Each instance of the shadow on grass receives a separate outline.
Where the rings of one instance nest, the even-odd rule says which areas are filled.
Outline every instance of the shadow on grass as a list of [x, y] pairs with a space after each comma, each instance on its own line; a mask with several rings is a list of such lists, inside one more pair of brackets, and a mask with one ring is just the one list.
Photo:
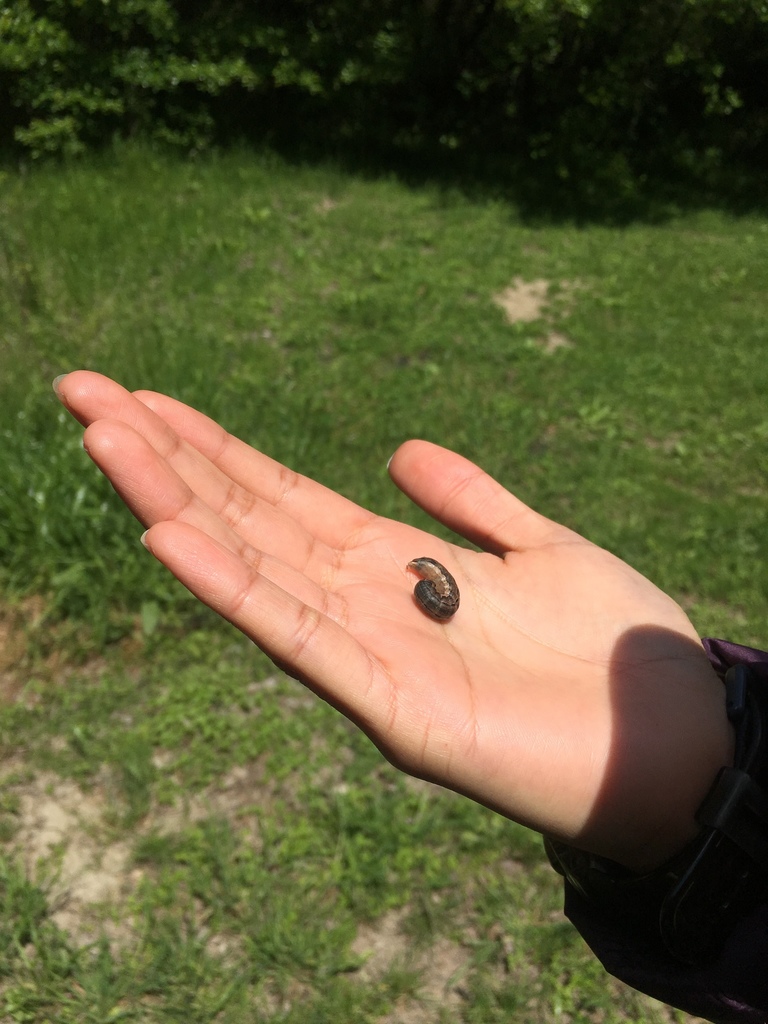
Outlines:
[[398, 144], [394, 126], [388, 137], [386, 126], [376, 125], [367, 132], [356, 130], [346, 132], [322, 110], [313, 108], [303, 97], [285, 97], [277, 101], [273, 95], [263, 109], [249, 105], [247, 112], [221, 119], [220, 143], [226, 146], [235, 142], [258, 148], [269, 147], [290, 163], [316, 164], [329, 163], [348, 172], [371, 177], [394, 176], [409, 185], [438, 187], [449, 193], [455, 190], [475, 200], [502, 200], [515, 205], [522, 221], [533, 225], [559, 223], [623, 225], [638, 221], [660, 223], [682, 213], [715, 208], [737, 216], [768, 213], [768, 178], [760, 155], [752, 162], [726, 161], [715, 153], [683, 151], [672, 143], [666, 151], [627, 147], [625, 152], [591, 149], [587, 144], [561, 145], [558, 157], [538, 161], [528, 158], [525, 144], [517, 150], [501, 148], [493, 138], [479, 139], [470, 151], [416, 141]]
[[[731, 142], [726, 139], [723, 147], [689, 146], [670, 137], [660, 144], [630, 141], [620, 150], [583, 138], [549, 140], [552, 155], [537, 160], [529, 157], [531, 129], [521, 128], [519, 142], [510, 141], [509, 124], [502, 124], [498, 133], [467, 129], [472, 141], [457, 148], [432, 142], [420, 128], [409, 129], [379, 102], [369, 112], [325, 105], [299, 92], [283, 88], [263, 98], [226, 90], [211, 103], [210, 110], [216, 129], [210, 143], [223, 151], [233, 147], [273, 152], [292, 165], [322, 165], [369, 178], [393, 177], [412, 187], [436, 187], [448, 196], [458, 193], [475, 201], [502, 201], [513, 205], [521, 221], [532, 226], [559, 224], [622, 226], [635, 222], [662, 223], [680, 214], [715, 209], [736, 216], [755, 214], [768, 216], [768, 152], [756, 148], [747, 161], [723, 157]], [[5, 146], [0, 155], [0, 167], [25, 167], [29, 159], [27, 152]], [[109, 152], [113, 137], [104, 132], [101, 144], [96, 136], [86, 141], [90, 152]], [[179, 153], [180, 148], [150, 138], [146, 140], [156, 148]]]

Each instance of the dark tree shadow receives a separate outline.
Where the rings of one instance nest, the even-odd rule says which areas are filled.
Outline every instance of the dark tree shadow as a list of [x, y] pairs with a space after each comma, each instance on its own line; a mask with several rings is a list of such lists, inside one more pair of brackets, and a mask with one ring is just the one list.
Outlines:
[[423, 141], [394, 142], [395, 126], [377, 125], [368, 131], [344, 129], [323, 106], [288, 92], [263, 104], [251, 98], [244, 105], [232, 104], [216, 119], [220, 127], [219, 142], [271, 149], [293, 164], [328, 164], [372, 179], [393, 176], [410, 186], [429, 186], [477, 200], [497, 199], [513, 204], [524, 223], [538, 225], [558, 223], [625, 225], [635, 221], [661, 223], [684, 212], [717, 208], [735, 216], [768, 213], [768, 176], [762, 154], [749, 162], [707, 160], [704, 155], [637, 148], [624, 153], [564, 147], [555, 159], [532, 160], [520, 149], [502, 148], [493, 138], [481, 139], [469, 150], [455, 150]]

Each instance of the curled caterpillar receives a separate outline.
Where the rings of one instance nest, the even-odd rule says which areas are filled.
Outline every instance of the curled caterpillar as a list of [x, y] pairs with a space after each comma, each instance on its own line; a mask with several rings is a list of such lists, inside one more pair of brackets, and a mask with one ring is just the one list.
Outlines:
[[428, 557], [420, 557], [409, 562], [408, 566], [423, 577], [414, 587], [414, 597], [425, 612], [437, 620], [446, 621], [454, 615], [459, 607], [460, 597], [459, 590], [455, 580], [445, 567], [438, 562]]

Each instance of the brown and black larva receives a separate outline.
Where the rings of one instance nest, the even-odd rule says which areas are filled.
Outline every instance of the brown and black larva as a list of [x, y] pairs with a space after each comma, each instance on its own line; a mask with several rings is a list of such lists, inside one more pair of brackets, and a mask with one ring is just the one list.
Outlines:
[[437, 620], [446, 621], [455, 614], [459, 606], [460, 598], [459, 589], [454, 578], [442, 564], [428, 557], [420, 557], [409, 562], [408, 566], [423, 577], [414, 587], [414, 597], [425, 612]]

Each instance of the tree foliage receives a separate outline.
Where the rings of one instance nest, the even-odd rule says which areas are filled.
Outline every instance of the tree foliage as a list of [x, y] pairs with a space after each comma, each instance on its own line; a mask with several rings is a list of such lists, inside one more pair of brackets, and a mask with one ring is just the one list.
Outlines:
[[656, 154], [691, 160], [765, 157], [768, 152], [768, 2], [761, 0], [320, 0], [0, 0], [0, 115], [7, 136], [34, 154], [73, 153], [117, 135], [146, 134], [198, 149], [226, 131], [255, 134], [292, 124], [298, 132], [383, 146], [521, 155], [550, 164], [564, 177], [582, 162], [596, 159], [637, 162]]

